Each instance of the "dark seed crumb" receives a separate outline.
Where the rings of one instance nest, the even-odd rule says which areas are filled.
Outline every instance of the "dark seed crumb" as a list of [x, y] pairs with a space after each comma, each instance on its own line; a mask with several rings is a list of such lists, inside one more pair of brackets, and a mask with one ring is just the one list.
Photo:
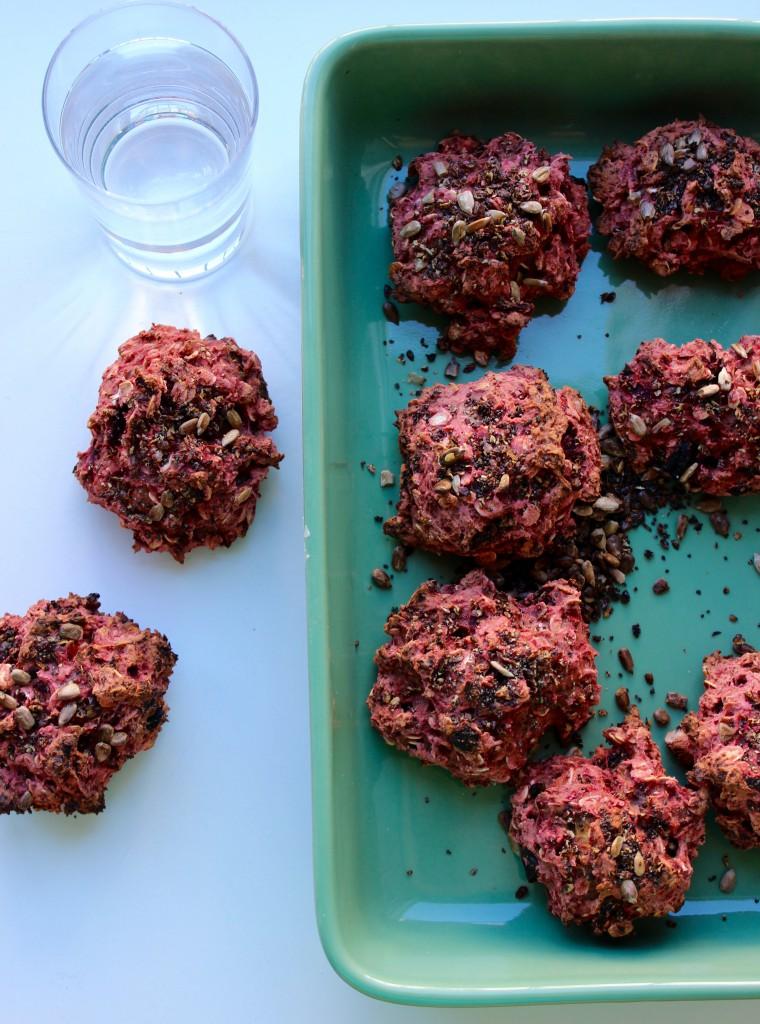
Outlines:
[[470, 869], [469, 873], [472, 877], [478, 874], [478, 867], [474, 867]]
[[677, 922], [669, 917], [665, 920], [666, 927], [673, 929], [677, 928]]
[[623, 712], [627, 712], [630, 708], [630, 695], [628, 689], [625, 687], [621, 687], [616, 690], [614, 695], [617, 705]]
[[515, 892], [515, 898], [519, 900], [525, 899], [529, 894], [529, 888], [525, 885], [521, 885]]
[[401, 155], [396, 154], [398, 155], [394, 156], [391, 162], [393, 169], [397, 171], [402, 169], [403, 164], [403, 160]]
[[645, 549], [644, 554], [645, 559], [650, 560], [654, 559], [654, 553], [655, 552], [650, 549]]
[[355, 649], [358, 649], [360, 645], [360, 641], [358, 640], [354, 640], [354, 645]]
[[386, 300], [383, 305], [383, 313], [387, 321], [397, 325], [399, 324], [399, 314], [398, 309], [394, 303]]
[[667, 580], [660, 578], [655, 581], [652, 587], [654, 594], [659, 595], [666, 593], [670, 590], [670, 586]]
[[644, 674], [644, 678], [647, 684], [651, 686], [654, 682], [654, 676], [652, 672], [647, 672]]
[[632, 654], [628, 648], [623, 647], [618, 650], [618, 658], [622, 666], [627, 673], [632, 674], [634, 669], [634, 662]]
[[449, 856], [453, 855], [451, 850], [447, 848], [445, 851], [445, 854]]
[[668, 706], [677, 710], [686, 710], [688, 705], [688, 699], [686, 695], [675, 691], [668, 691], [666, 694], [665, 701]]
[[659, 725], [663, 727], [669, 725], [671, 721], [671, 717], [667, 711], [663, 708], [657, 708], [653, 713], [653, 720]]
[[730, 524], [725, 511], [721, 510], [710, 514], [709, 519], [714, 531], [720, 536], [727, 537], [730, 529]]
[[639, 638], [641, 635], [641, 628], [640, 624], [636, 623], [632, 625], [632, 633], [635, 638]]
[[372, 569], [371, 577], [372, 581], [377, 588], [386, 590], [391, 588], [392, 584], [391, 578], [387, 572], [379, 568]]
[[718, 876], [715, 874], [712, 875], [708, 876], [707, 880], [710, 884], [711, 883], [716, 881]]
[[413, 869], [407, 869], [406, 872], [407, 877], [411, 877], [413, 874]]
[[609, 303], [613, 303], [616, 298], [616, 291], [610, 291], [608, 292], [602, 292], [600, 295], [600, 300], [602, 304]]
[[734, 614], [729, 614], [728, 619], [731, 623], [735, 623], [738, 622], [738, 617]]
[[428, 796], [424, 796], [424, 802], [425, 804], [429, 804], [430, 802], [430, 797]]

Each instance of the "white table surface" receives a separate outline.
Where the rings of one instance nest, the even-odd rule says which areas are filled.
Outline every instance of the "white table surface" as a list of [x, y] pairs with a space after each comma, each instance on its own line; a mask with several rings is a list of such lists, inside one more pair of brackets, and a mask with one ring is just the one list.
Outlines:
[[[758, 0], [624, 0], [620, 2], [542, 0], [540, 4], [470, 0], [466, 3], [339, 0], [292, 3], [198, 0], [236, 33], [254, 60], [262, 95], [253, 174], [254, 228], [236, 261], [206, 282], [180, 288], [150, 286], [111, 258], [44, 135], [38, 98], [46, 63], [57, 42], [73, 24], [97, 8], [97, 0], [1, 0], [0, 73], [4, 99], [0, 156], [0, 235], [4, 255], [0, 289], [6, 324], [0, 335], [0, 434], [4, 472], [0, 503], [0, 609], [20, 612], [39, 597], [98, 590], [108, 611], [120, 609], [168, 634], [180, 658], [170, 690], [171, 719], [153, 750], [132, 761], [113, 781], [103, 816], [66, 819], [43, 814], [0, 819], [0, 960], [3, 982], [1, 1024], [204, 1022], [457, 1022], [632, 1022], [644, 1014], [652, 1022], [740, 1021], [758, 1010], [745, 1004], [461, 1010], [422, 1010], [381, 1004], [356, 993], [335, 976], [321, 952], [314, 919], [312, 894], [301, 471], [298, 204], [298, 118], [302, 78], [314, 52], [338, 33], [378, 23], [623, 16], [759, 16]], [[112, 360], [117, 344], [154, 320], [232, 336], [260, 353], [281, 422], [276, 438], [287, 459], [266, 484], [253, 531], [229, 551], [195, 553], [182, 568], [165, 556], [132, 554], [128, 536], [110, 515], [88, 504], [71, 473], [76, 451], [87, 444], [86, 422], [103, 368]]]

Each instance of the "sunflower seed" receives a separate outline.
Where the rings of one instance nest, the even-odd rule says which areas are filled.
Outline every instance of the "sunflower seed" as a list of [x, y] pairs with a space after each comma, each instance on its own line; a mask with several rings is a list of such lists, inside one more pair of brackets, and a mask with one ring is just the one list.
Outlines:
[[521, 291], [520, 287], [516, 281], [510, 281], [510, 290], [511, 298], [515, 301], [520, 301], [521, 297]]
[[74, 716], [77, 710], [77, 703], [68, 703], [61, 708], [58, 718], [58, 726], [64, 726], [69, 723]]
[[620, 887], [622, 897], [627, 903], [636, 904], [638, 900], [638, 891], [634, 881], [627, 879], [622, 882]]
[[627, 673], [632, 674], [634, 669], [634, 662], [632, 654], [628, 648], [623, 647], [619, 649], [618, 656], [620, 663]]
[[383, 469], [380, 473], [380, 478], [379, 482], [381, 488], [389, 487], [393, 485], [395, 480], [394, 474], [390, 470]]
[[438, 177], [445, 175], [448, 171], [448, 165], [444, 161], [440, 160], [434, 160], [433, 167], [436, 174]]
[[719, 882], [719, 887], [720, 891], [727, 894], [732, 892], [735, 888], [737, 880], [736, 870], [732, 868], [728, 868], [723, 874]]
[[221, 440], [221, 445], [223, 448], [230, 447], [237, 440], [240, 435], [240, 431], [236, 429], [233, 429], [224, 434]]
[[702, 138], [701, 130], [697, 128], [698, 129], [694, 129], [688, 138], [688, 143], [691, 145], [695, 145], [701, 142]]
[[238, 506], [246, 502], [251, 496], [253, 492], [251, 487], [244, 487], [236, 493], [234, 500], [234, 505]]
[[452, 447], [443, 453], [440, 460], [444, 465], [451, 465], [456, 462], [461, 460], [465, 454], [464, 449], [457, 447]]
[[548, 287], [548, 283], [546, 280], [530, 277], [525, 277], [522, 282], [523, 285], [529, 287], [541, 288]]
[[160, 499], [161, 503], [165, 509], [170, 509], [174, 506], [175, 500], [174, 496], [171, 492], [167, 490], [162, 493]]
[[731, 348], [735, 350], [740, 357], [745, 359], [749, 356], [744, 346], [739, 343], [735, 343], [731, 345]]
[[448, 493], [452, 488], [451, 482], [447, 479], [441, 479], [435, 484], [433, 489], [436, 493], [443, 494]]
[[640, 877], [644, 875], [646, 870], [646, 865], [645, 860], [641, 852], [638, 850], [634, 857], [634, 871], [637, 876]]
[[640, 437], [644, 437], [647, 433], [648, 428], [644, 420], [638, 414], [631, 414], [629, 418], [629, 424], [634, 434]]
[[422, 227], [420, 222], [416, 219], [412, 219], [403, 226], [399, 232], [399, 237], [403, 239], [409, 239], [414, 237], [420, 233]]
[[496, 224], [503, 222], [506, 218], [506, 214], [504, 211], [497, 209], [490, 209], [486, 211], [485, 216], [492, 220]]
[[532, 173], [532, 178], [538, 183], [544, 183], [549, 179], [551, 171], [550, 166], [545, 165], [535, 169]]
[[693, 170], [697, 166], [696, 162], [692, 157], [688, 157], [683, 163], [682, 166], [684, 170], [689, 171]]
[[205, 411], [198, 416], [196, 430], [198, 436], [202, 435], [208, 427], [210, 423], [210, 416]]
[[686, 483], [697, 470], [699, 465], [696, 463], [692, 463], [684, 472], [679, 478], [680, 483]]
[[543, 211], [543, 205], [539, 202], [534, 200], [530, 200], [519, 204], [519, 209], [523, 212], [530, 215], [540, 215]]
[[179, 429], [181, 434], [188, 435], [196, 431], [198, 423], [198, 418], [194, 417], [187, 420], [182, 423]]
[[10, 675], [12, 682], [21, 685], [28, 685], [31, 681], [31, 675], [26, 671], [16, 668], [11, 671]]
[[615, 691], [614, 696], [617, 705], [625, 714], [630, 708], [630, 697], [629, 690], [625, 687], [620, 687]]
[[708, 151], [707, 147], [704, 143], [700, 143], [696, 151], [695, 157], [698, 161], [703, 162], [708, 159]]
[[526, 238], [525, 230], [516, 225], [511, 227], [510, 232], [512, 237], [517, 244], [521, 246], [525, 244]]
[[467, 215], [471, 215], [473, 212], [475, 203], [473, 193], [469, 190], [464, 190], [458, 194], [457, 201], [459, 208]]
[[424, 205], [432, 205], [435, 201], [435, 191], [432, 189], [422, 197], [421, 202]]
[[65, 623], [60, 626], [60, 635], [63, 639], [76, 641], [82, 639], [83, 635], [83, 630], [81, 626], [75, 623]]
[[243, 424], [242, 418], [236, 409], [232, 408], [227, 411], [226, 416], [228, 422], [231, 427], [239, 429]]
[[586, 504], [577, 504], [573, 509], [573, 514], [577, 516], [585, 518], [593, 515], [593, 511], [592, 507]]
[[755, 359], [752, 363], [752, 368], [754, 375], [756, 379], [760, 380], [760, 359]]
[[699, 398], [709, 398], [719, 393], [721, 389], [718, 384], [708, 384], [699, 388], [696, 393]]
[[733, 383], [731, 376], [724, 366], [722, 367], [718, 375], [718, 384], [721, 390], [726, 391], [730, 391]]
[[607, 512], [616, 512], [620, 507], [621, 503], [619, 499], [611, 495], [599, 497], [594, 503], [594, 508], [600, 511]]
[[32, 713], [27, 707], [22, 705], [15, 710], [14, 714], [17, 724], [26, 731], [31, 730], [35, 724], [35, 719]]
[[491, 667], [500, 675], [506, 678], [515, 678], [514, 673], [513, 673], [501, 663], [495, 660], [491, 660], [489, 663]]
[[26, 811], [32, 808], [33, 801], [32, 793], [28, 790], [26, 790], [19, 799], [17, 806], [19, 811]]
[[662, 417], [652, 428], [652, 433], [657, 433], [666, 428], [672, 425], [672, 421], [667, 417]]
[[508, 473], [504, 473], [501, 477], [496, 488], [495, 494], [502, 493], [508, 489], [510, 485], [510, 477]]
[[466, 228], [467, 234], [475, 233], [484, 229], [493, 223], [493, 219], [489, 217], [483, 217], [469, 223]]
[[718, 726], [718, 734], [721, 742], [727, 743], [736, 735], [736, 729], [726, 722], [720, 722]]
[[674, 163], [674, 147], [670, 142], [666, 142], [660, 149], [660, 156], [664, 163], [672, 167]]
[[111, 738], [110, 743], [112, 747], [119, 747], [126, 744], [128, 738], [126, 732], [122, 731], [116, 731]]
[[454, 495], [459, 496], [460, 490], [460, 484], [461, 480], [460, 475], [456, 474], [452, 477], [451, 484], [451, 490]]
[[102, 742], [98, 742], [95, 746], [95, 757], [98, 762], [101, 763], [107, 760], [111, 753], [111, 747], [108, 743]]
[[641, 202], [639, 207], [642, 218], [647, 219], [652, 219], [655, 215], [655, 207], [648, 199]]
[[68, 682], [59, 688], [56, 692], [56, 697], [57, 699], [65, 702], [77, 699], [82, 694], [79, 685], [74, 682]]
[[377, 588], [386, 590], [391, 588], [392, 584], [390, 577], [387, 572], [386, 572], [380, 568], [374, 568], [371, 573], [371, 580]]
[[159, 522], [163, 517], [165, 510], [163, 505], [159, 502], [151, 507], [148, 514], [149, 519], [154, 522]]
[[18, 707], [18, 701], [9, 694], [4, 693], [0, 693], [0, 705], [7, 710], [12, 711]]
[[112, 725], [106, 723], [101, 725], [98, 730], [98, 738], [109, 744], [113, 736], [115, 731]]
[[467, 226], [466, 222], [457, 219], [452, 226], [451, 234], [452, 242], [455, 244], [459, 243], [467, 234]]
[[753, 555], [752, 561], [755, 569], [760, 575], [760, 552], [755, 552]]
[[624, 839], [622, 835], [619, 834], [615, 836], [610, 847], [610, 854], [612, 858], [616, 858], [620, 855], [624, 843]]

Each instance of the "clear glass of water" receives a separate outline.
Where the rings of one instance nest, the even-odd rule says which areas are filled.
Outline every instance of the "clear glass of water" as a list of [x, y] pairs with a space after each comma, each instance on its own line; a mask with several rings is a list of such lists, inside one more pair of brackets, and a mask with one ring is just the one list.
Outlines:
[[58, 155], [74, 176], [118, 257], [133, 269], [158, 281], [193, 280], [218, 268], [238, 249], [243, 235], [248, 204], [250, 150], [258, 109], [258, 88], [252, 65], [238, 41], [219, 23], [196, 9], [178, 4], [140, 0], [93, 15], [77, 26], [58, 47], [49, 65], [43, 86], [43, 114], [48, 135]]

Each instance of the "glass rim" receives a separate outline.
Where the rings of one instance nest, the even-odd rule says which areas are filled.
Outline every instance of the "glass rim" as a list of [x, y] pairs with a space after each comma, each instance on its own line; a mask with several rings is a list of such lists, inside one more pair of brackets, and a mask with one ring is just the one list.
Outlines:
[[252, 100], [250, 117], [247, 121], [247, 135], [244, 145], [238, 150], [218, 177], [195, 191], [182, 196], [182, 201], [202, 195], [230, 172], [244, 157], [251, 141], [258, 118], [259, 98], [258, 81], [250, 58], [237, 37], [222, 22], [191, 4], [182, 3], [175, 0], [128, 0], [102, 9], [89, 15], [74, 25], [56, 47], [50, 59], [44, 77], [41, 96], [42, 113], [46, 134], [56, 154], [68, 171], [87, 189], [133, 206], [149, 207], [167, 205], [167, 200], [141, 200], [125, 194], [108, 190], [94, 183], [77, 170], [68, 160], [64, 154], [48, 117], [48, 96], [51, 77], [59, 58], [67, 44], [87, 26], [117, 12], [131, 8], [148, 7], [180, 10], [190, 12], [217, 27], [230, 40], [241, 56], [249, 76], [252, 89]]

